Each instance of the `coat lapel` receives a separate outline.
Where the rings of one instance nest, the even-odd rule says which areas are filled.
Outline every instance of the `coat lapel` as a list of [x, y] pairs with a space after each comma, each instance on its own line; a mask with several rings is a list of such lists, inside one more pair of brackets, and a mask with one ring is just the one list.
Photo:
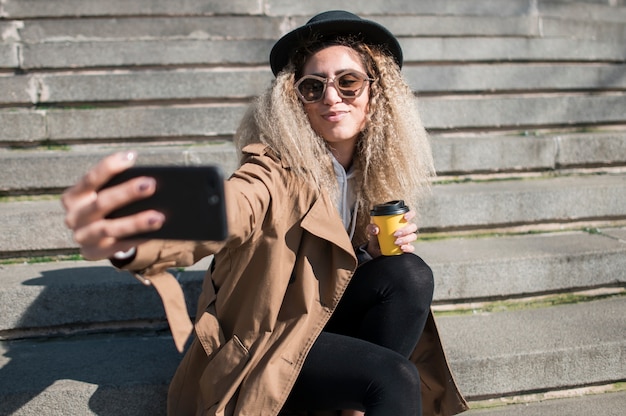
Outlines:
[[326, 192], [322, 192], [309, 211], [304, 217], [302, 221], [301, 226], [310, 233], [328, 241], [332, 243], [353, 256], [355, 256], [352, 244], [335, 207]]

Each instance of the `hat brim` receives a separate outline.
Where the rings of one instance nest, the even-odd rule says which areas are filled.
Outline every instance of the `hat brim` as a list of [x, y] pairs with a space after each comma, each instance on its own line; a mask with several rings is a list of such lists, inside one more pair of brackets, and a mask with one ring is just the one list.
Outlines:
[[279, 39], [273, 47], [270, 54], [270, 66], [275, 76], [288, 64], [292, 51], [301, 45], [303, 41], [309, 38], [315, 34], [321, 40], [335, 38], [342, 35], [353, 35], [361, 37], [366, 44], [382, 46], [393, 58], [400, 68], [403, 62], [403, 54], [399, 43], [393, 34], [383, 26], [375, 22], [363, 19], [333, 19], [333, 20], [313, 22], [293, 30]]

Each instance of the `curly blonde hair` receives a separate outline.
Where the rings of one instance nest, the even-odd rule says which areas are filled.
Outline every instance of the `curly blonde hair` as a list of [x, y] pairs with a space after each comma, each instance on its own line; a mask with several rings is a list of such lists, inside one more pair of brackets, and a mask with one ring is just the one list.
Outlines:
[[313, 53], [333, 43], [351, 47], [358, 53], [370, 77], [374, 79], [369, 90], [369, 110], [366, 128], [361, 132], [353, 160], [357, 181], [357, 202], [359, 207], [354, 243], [365, 242], [365, 226], [370, 222], [369, 211], [375, 204], [396, 199], [403, 199], [419, 214], [421, 204], [430, 187], [430, 178], [435, 174], [429, 140], [418, 113], [416, 98], [403, 78], [395, 61], [383, 50], [351, 38], [342, 38], [323, 43], [313, 40], [295, 52], [290, 64], [281, 71], [268, 89], [255, 100], [244, 117], [235, 135], [235, 142], [239, 152], [246, 144], [259, 142], [268, 146], [292, 168], [296, 174], [318, 189], [333, 194], [337, 191], [337, 183], [328, 146], [324, 139], [313, 131], [301, 102], [295, 92], [294, 83], [299, 77], [305, 62]]

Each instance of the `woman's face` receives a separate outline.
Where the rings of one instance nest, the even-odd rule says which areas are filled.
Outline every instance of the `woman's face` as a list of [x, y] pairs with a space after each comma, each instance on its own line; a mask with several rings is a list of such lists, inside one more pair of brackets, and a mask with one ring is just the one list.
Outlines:
[[[369, 103], [369, 82], [367, 82], [364, 91], [356, 98], [342, 98], [338, 94], [334, 83], [329, 82], [321, 100], [313, 103], [305, 103], [304, 108], [313, 130], [328, 143], [337, 146], [355, 146], [359, 133], [365, 128]], [[333, 45], [318, 51], [308, 58], [302, 70], [302, 76], [315, 75], [325, 78], [334, 79], [336, 75], [346, 71], [351, 70], [366, 74], [366, 71], [357, 52], [347, 46]]]

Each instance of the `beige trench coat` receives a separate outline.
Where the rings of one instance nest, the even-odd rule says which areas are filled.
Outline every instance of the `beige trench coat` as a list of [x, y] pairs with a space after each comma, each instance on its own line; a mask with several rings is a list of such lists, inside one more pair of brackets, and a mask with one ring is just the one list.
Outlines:
[[[140, 246], [134, 261], [124, 268], [142, 272], [155, 286], [162, 297], [175, 341], [181, 349], [191, 328], [180, 286], [165, 269], [189, 265], [210, 254], [215, 253], [213, 268], [207, 272], [199, 302], [194, 328], [196, 337], [183, 359], [171, 383], [168, 398], [168, 414], [172, 416], [201, 415], [232, 415], [271, 416], [279, 414], [311, 346], [335, 309], [357, 266], [354, 248], [329, 197], [307, 186], [261, 145], [249, 145], [244, 150], [244, 163], [225, 184], [230, 237], [224, 242], [195, 243], [191, 242], [153, 241]], [[431, 313], [419, 343], [411, 358], [418, 368], [421, 377], [424, 415], [452, 415], [468, 408], [457, 388], [447, 364]]]

